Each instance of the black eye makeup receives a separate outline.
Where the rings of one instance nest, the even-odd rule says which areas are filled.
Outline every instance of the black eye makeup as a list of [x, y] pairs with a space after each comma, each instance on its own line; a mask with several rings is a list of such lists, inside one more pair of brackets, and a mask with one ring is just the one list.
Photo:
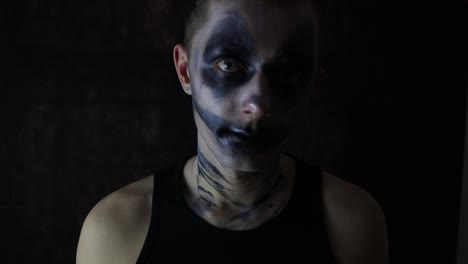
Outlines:
[[221, 98], [228, 95], [238, 87], [248, 82], [254, 74], [255, 70], [251, 67], [254, 56], [254, 42], [250, 33], [246, 28], [242, 21], [242, 17], [236, 13], [232, 13], [218, 23], [215, 27], [212, 34], [209, 38], [203, 54], [202, 77], [207, 86], [212, 89], [215, 96]]
[[244, 24], [241, 16], [236, 13], [231, 13], [225, 18], [217, 23], [207, 43], [204, 55], [204, 59], [206, 63], [212, 62], [214, 58], [222, 53], [232, 57], [237, 57], [237, 59], [245, 59], [253, 56], [254, 50], [254, 41], [252, 36]]
[[244, 65], [240, 62], [233, 58], [225, 58], [223, 57], [222, 59], [216, 60], [214, 64], [217, 68], [218, 70], [227, 74], [241, 74], [246, 72], [247, 70]]
[[273, 90], [278, 90], [285, 89], [290, 92], [298, 91], [302, 88], [307, 87], [307, 84], [312, 80], [316, 65], [316, 58], [314, 52], [316, 47], [314, 35], [310, 25], [305, 25], [300, 27], [289, 36], [286, 42], [282, 45], [277, 53], [271, 61], [262, 67], [271, 83], [275, 86]]
[[313, 76], [315, 65], [315, 37], [309, 25], [301, 26], [287, 35], [284, 42], [277, 51], [275, 56], [262, 64], [261, 69], [256, 68], [260, 60], [253, 36], [247, 29], [241, 16], [236, 13], [232, 13], [217, 23], [208, 39], [202, 55], [201, 72], [204, 84], [213, 91], [214, 96], [220, 99], [226, 97], [238, 88], [245, 84], [260, 70], [264, 71], [273, 96], [280, 100], [298, 95], [300, 91], [306, 88]]
[[297, 61], [282, 62], [278, 63], [274, 62], [270, 64], [264, 65], [263, 70], [265, 71], [266, 75], [271, 82], [272, 83], [283, 86], [303, 86], [312, 77], [314, 68], [313, 63], [310, 63], [306, 60], [301, 60]]

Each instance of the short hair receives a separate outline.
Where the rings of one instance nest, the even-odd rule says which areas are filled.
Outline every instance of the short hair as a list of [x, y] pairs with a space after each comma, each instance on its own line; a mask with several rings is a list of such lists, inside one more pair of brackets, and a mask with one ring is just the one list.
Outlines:
[[187, 19], [185, 25], [184, 42], [187, 52], [188, 56], [190, 56], [192, 44], [193, 44], [193, 38], [196, 33], [200, 28], [206, 21], [208, 17], [209, 8], [210, 0], [197, 0], [194, 7], [192, 7], [190, 14]]
[[[187, 51], [187, 55], [190, 56], [194, 36], [196, 33], [206, 21], [208, 18], [209, 7], [211, 0], [197, 0], [194, 6], [192, 6], [190, 14], [187, 19], [185, 24], [184, 43]], [[320, 19], [320, 17], [322, 6], [321, 0], [307, 0], [312, 2], [317, 10], [317, 15], [319, 15], [317, 23]]]

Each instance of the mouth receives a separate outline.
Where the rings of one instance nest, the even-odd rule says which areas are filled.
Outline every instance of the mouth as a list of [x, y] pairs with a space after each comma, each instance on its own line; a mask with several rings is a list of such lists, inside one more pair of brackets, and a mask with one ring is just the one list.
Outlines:
[[229, 126], [225, 126], [217, 131], [217, 138], [224, 148], [230, 149], [236, 152], [251, 153], [256, 153], [268, 151], [270, 149], [279, 145], [284, 139], [287, 136], [288, 132], [284, 127], [277, 125], [265, 125], [261, 127], [253, 128], [249, 126], [245, 127], [231, 125]]
[[264, 151], [268, 149], [273, 145], [267, 136], [263, 135], [257, 131], [246, 130], [237, 128], [231, 128], [227, 129], [224, 134], [220, 139], [225, 143], [224, 146], [230, 148], [243, 152], [248, 153], [259, 152]]
[[231, 131], [233, 130], [226, 132], [225, 136], [228, 141], [232, 143], [242, 144], [246, 144], [247, 143], [252, 142], [254, 137], [250, 134], [244, 131]]
[[254, 133], [251, 131], [241, 129], [237, 128], [231, 128], [228, 132], [228, 134], [239, 138], [245, 140], [250, 140], [253, 138], [254, 138], [255, 133]]

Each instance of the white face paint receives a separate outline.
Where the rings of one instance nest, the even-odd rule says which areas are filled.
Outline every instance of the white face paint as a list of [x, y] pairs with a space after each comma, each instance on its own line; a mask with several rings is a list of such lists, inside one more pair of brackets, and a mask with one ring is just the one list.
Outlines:
[[317, 70], [317, 59], [316, 22], [314, 18], [314, 10], [311, 4], [305, 1], [287, 2], [273, 4], [266, 1], [213, 1], [211, 5], [208, 20], [194, 36], [189, 68], [193, 98], [195, 120], [198, 130], [199, 138], [224, 165], [231, 168], [237, 168], [257, 158], [278, 153], [281, 144], [301, 120], [304, 115]]

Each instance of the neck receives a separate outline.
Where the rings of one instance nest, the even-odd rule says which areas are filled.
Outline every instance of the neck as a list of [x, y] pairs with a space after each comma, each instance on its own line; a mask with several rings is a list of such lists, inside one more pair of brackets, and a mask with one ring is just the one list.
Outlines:
[[227, 209], [241, 209], [258, 207], [264, 201], [269, 198], [281, 180], [280, 166], [280, 153], [274, 153], [267, 158], [264, 158], [255, 169], [248, 170], [240, 169], [235, 167], [227, 168], [221, 164], [222, 157], [218, 158], [205, 144], [199, 144], [198, 155], [194, 162], [193, 167], [194, 173], [197, 177], [196, 196], [210, 207], [217, 207]]

